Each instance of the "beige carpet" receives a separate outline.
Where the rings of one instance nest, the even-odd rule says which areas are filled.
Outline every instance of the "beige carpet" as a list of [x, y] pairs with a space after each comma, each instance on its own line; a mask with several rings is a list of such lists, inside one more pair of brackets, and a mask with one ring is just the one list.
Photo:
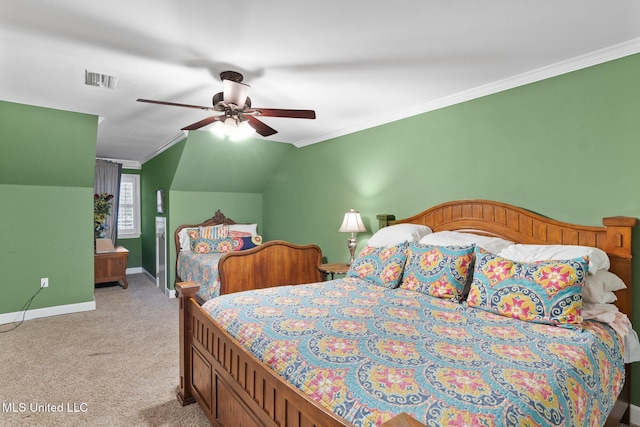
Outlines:
[[[181, 407], [175, 397], [176, 387], [179, 382], [177, 300], [166, 298], [144, 274], [128, 275], [129, 289], [114, 286], [96, 289], [95, 293], [97, 309], [94, 311], [26, 321], [14, 331], [0, 334], [0, 426], [210, 426], [197, 404]], [[0, 330], [6, 330], [8, 325], [0, 325]]]

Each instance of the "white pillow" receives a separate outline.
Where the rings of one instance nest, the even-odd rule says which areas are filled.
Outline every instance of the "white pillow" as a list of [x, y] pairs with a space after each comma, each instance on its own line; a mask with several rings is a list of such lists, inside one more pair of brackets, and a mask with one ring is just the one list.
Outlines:
[[582, 290], [582, 299], [584, 303], [593, 304], [608, 304], [617, 301], [617, 297], [615, 295], [613, 291], [608, 291], [598, 290], [584, 286]]
[[424, 236], [433, 232], [428, 226], [413, 224], [397, 224], [382, 228], [375, 233], [368, 241], [367, 245], [374, 247], [390, 247], [395, 246], [406, 241], [411, 242], [417, 242]]
[[565, 260], [577, 258], [585, 256], [589, 257], [589, 274], [595, 274], [600, 270], [609, 270], [610, 266], [610, 261], [607, 254], [603, 251], [597, 248], [584, 246], [570, 245], [552, 245], [514, 244], [504, 249], [497, 254], [501, 257], [520, 262], [533, 262], [551, 260]]
[[513, 242], [496, 237], [483, 236], [470, 233], [466, 233], [453, 231], [441, 231], [425, 236], [418, 243], [439, 246], [465, 246], [473, 244], [494, 254], [499, 252], [503, 249], [513, 244]]
[[596, 274], [587, 276], [582, 292], [583, 301], [587, 303], [596, 304], [605, 304], [614, 302], [618, 299], [613, 292], [627, 287], [619, 277], [612, 273], [604, 270], [599, 270]]
[[257, 230], [257, 225], [258, 224], [255, 223], [251, 224], [230, 224], [229, 227], [229, 231], [232, 232], [249, 233], [250, 235], [254, 237], [258, 235]]
[[190, 238], [188, 234], [187, 234], [189, 230], [199, 230], [199, 227], [196, 227], [192, 228], [182, 228], [178, 234], [180, 245], [180, 251], [190, 251]]

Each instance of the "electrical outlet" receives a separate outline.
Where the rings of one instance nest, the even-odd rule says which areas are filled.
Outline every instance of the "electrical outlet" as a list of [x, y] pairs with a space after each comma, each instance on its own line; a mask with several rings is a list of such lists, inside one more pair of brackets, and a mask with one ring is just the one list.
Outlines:
[[45, 288], [49, 286], [49, 283], [48, 278], [41, 278], [41, 288]]

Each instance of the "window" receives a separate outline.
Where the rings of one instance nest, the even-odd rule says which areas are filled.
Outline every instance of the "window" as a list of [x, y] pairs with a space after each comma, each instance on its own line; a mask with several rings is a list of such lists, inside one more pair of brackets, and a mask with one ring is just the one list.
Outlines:
[[139, 175], [127, 174], [122, 174], [119, 195], [118, 228], [118, 238], [138, 238], [140, 234], [140, 194]]

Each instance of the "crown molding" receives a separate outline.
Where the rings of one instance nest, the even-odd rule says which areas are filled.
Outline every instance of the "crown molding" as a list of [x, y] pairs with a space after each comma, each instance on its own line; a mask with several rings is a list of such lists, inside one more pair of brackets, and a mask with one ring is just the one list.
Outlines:
[[145, 157], [141, 163], [142, 164], [150, 160], [156, 156], [170, 148], [174, 145], [181, 141], [188, 136], [189, 132], [184, 130], [182, 130], [167, 141], [154, 151]]
[[110, 161], [116, 163], [120, 163], [124, 169], [141, 169], [141, 163], [137, 161], [131, 160], [116, 159], [108, 158], [97, 157], [96, 160], [101, 160]]
[[375, 119], [366, 121], [317, 137], [305, 139], [293, 143], [293, 145], [299, 148], [385, 124], [475, 99], [561, 75], [635, 54], [640, 52], [640, 37], [629, 41], [540, 68], [501, 80], [477, 87], [412, 107], [412, 108], [379, 117]]

